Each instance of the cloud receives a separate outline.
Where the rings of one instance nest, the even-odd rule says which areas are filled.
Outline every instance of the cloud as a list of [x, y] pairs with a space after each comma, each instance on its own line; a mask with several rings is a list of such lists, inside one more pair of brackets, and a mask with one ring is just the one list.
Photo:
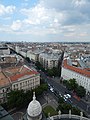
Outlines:
[[51, 25], [54, 27], [59, 27], [60, 24], [65, 20], [65, 16], [64, 13], [57, 12], [55, 9], [50, 9], [46, 8], [40, 4], [38, 4], [38, 5], [32, 8], [28, 9], [24, 8], [25, 9], [21, 9], [21, 13], [27, 17], [28, 18], [24, 19], [24, 21], [25, 23], [30, 25], [34, 25], [38, 26], [38, 24], [40, 28], [41, 24], [43, 27], [43, 25], [47, 27], [51, 27]]
[[[29, 0], [21, 0], [23, 1], [19, 4], [22, 5], [17, 7], [11, 5], [9, 6], [0, 5], [0, 15], [4, 15], [3, 18], [5, 18], [5, 15], [6, 15], [7, 20], [4, 21], [4, 24], [8, 25], [8, 28], [7, 26], [3, 26], [4, 28], [4, 29], [1, 28], [0, 30], [7, 32], [12, 33], [16, 35], [26, 35], [37, 36], [43, 38], [46, 36], [46, 38], [50, 40], [50, 37], [54, 39], [65, 39], [63, 38], [67, 39], [67, 37], [73, 40], [73, 37], [77, 39], [77, 37], [83, 39], [84, 39], [86, 36], [89, 40], [90, 36], [88, 31], [90, 31], [90, 9], [89, 11], [90, 5], [90, 1], [88, 0], [38, 0], [38, 2], [34, 3], [30, 2], [33, 4], [31, 5], [29, 4]], [[11, 16], [8, 16], [5, 14], [8, 14], [13, 13], [15, 10], [15, 16], [14, 18], [12, 15], [10, 20], [7, 18]], [[27, 4], [22, 4], [25, 3]], [[6, 31], [5, 28], [5, 27], [6, 27]], [[3, 19], [2, 22], [3, 23]], [[35, 38], [36, 40], [36, 37]]]
[[86, 4], [86, 1], [88, 0], [73, 0], [73, 2], [71, 2], [75, 4], [75, 7], [81, 7]]
[[81, 24], [86, 22], [87, 24], [87, 20], [89, 23], [90, 19], [90, 8], [89, 10], [90, 6], [90, 1], [88, 0], [54, 0], [56, 1], [52, 0], [40, 0], [40, 4], [46, 8], [50, 9], [54, 9], [57, 13], [61, 13], [65, 16], [65, 20], [62, 22], [63, 26], [65, 21], [65, 25], [68, 24], [66, 25], [71, 24]]
[[0, 16], [7, 14], [12, 14], [14, 11], [16, 7], [11, 5], [12, 6], [7, 6], [5, 7], [4, 5], [0, 4]]
[[33, 24], [35, 25], [40, 24], [48, 19], [48, 17], [49, 17], [47, 13], [47, 9], [46, 9], [40, 5], [38, 5], [30, 9], [23, 9], [22, 8], [21, 13], [27, 16], [27, 20], [25, 20], [26, 23]]
[[[81, 32], [83, 28], [82, 25], [88, 23], [89, 25], [88, 16], [82, 12], [82, 8], [78, 6], [75, 6], [75, 4], [76, 4], [74, 0], [64, 0], [62, 1], [58, 0], [54, 1], [50, 0], [40, 0], [40, 1], [37, 5], [32, 7], [33, 8], [24, 8], [20, 10], [20, 14], [21, 12], [22, 16], [25, 16], [23, 20], [19, 20], [13, 21], [12, 26], [11, 24], [11, 29], [15, 32], [17, 32], [17, 34], [22, 34], [20, 33], [26, 34], [39, 35], [41, 36], [53, 34], [51, 35], [59, 35], [66, 34], [62, 36], [67, 36], [72, 37], [77, 35], [82, 37], [88, 35], [84, 32], [86, 31]], [[80, 4], [83, 8], [83, 6], [88, 3], [86, 2], [87, 3], [82, 2], [82, 5]], [[82, 29], [80, 29], [81, 27]]]
[[[67, 0], [69, 1], [65, 0], [62, 1], [58, 0], [55, 1], [49, 0], [50, 1], [46, 0], [40, 0], [39, 3], [31, 8], [24, 8], [20, 10], [20, 14], [21, 12], [22, 16], [25, 16], [25, 19], [24, 19], [19, 23], [20, 25], [19, 24], [20, 27], [16, 27], [18, 28], [17, 29], [19, 28], [20, 29], [22, 23], [23, 29], [25, 26], [25, 29], [33, 29], [32, 27], [43, 28], [44, 25], [46, 27], [44, 28], [51, 29], [57, 29], [57, 30], [61, 29], [61, 25], [62, 26], [78, 25], [88, 23], [90, 23], [89, 20], [90, 20], [89, 15], [90, 14], [88, 14], [83, 10], [86, 5], [89, 3], [88, 0]], [[13, 24], [17, 24], [18, 24], [16, 20], [16, 23], [15, 22], [15, 20]], [[88, 10], [87, 8], [86, 12]]]
[[17, 31], [20, 30], [22, 26], [22, 22], [20, 20], [16, 20], [15, 22], [14, 20], [11, 26], [11, 28], [13, 31]]
[[41, 4], [47, 8], [50, 9], [54, 9], [58, 11], [69, 10], [73, 8], [72, 4], [72, 0], [40, 0], [40, 4]]

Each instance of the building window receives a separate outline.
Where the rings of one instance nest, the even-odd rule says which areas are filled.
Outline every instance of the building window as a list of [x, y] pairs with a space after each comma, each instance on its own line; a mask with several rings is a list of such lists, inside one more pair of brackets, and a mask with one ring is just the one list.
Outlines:
[[3, 94], [5, 92], [3, 88]]
[[20, 83], [20, 86], [22, 86], [22, 83]]

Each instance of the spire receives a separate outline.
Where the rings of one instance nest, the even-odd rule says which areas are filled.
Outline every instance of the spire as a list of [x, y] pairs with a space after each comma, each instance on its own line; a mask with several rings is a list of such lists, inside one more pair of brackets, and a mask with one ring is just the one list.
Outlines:
[[35, 93], [34, 91], [33, 94], [33, 100], [36, 100]]

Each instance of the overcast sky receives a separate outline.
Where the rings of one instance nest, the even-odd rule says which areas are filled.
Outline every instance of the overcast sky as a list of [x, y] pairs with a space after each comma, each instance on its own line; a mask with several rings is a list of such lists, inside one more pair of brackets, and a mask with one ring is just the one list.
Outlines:
[[62, 41], [71, 42], [90, 42], [90, 0], [0, 0], [0, 41], [20, 41], [39, 42], [64, 42]]

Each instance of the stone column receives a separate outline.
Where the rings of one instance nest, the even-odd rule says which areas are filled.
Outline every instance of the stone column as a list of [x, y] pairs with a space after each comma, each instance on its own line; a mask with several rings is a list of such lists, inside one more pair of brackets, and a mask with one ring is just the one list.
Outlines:
[[61, 111], [59, 109], [58, 114], [60, 120], [61, 117]]
[[71, 118], [71, 110], [69, 110], [69, 118]]
[[51, 120], [54, 120], [53, 116], [52, 115]]
[[80, 120], [82, 120], [83, 116], [83, 112], [80, 112]]

